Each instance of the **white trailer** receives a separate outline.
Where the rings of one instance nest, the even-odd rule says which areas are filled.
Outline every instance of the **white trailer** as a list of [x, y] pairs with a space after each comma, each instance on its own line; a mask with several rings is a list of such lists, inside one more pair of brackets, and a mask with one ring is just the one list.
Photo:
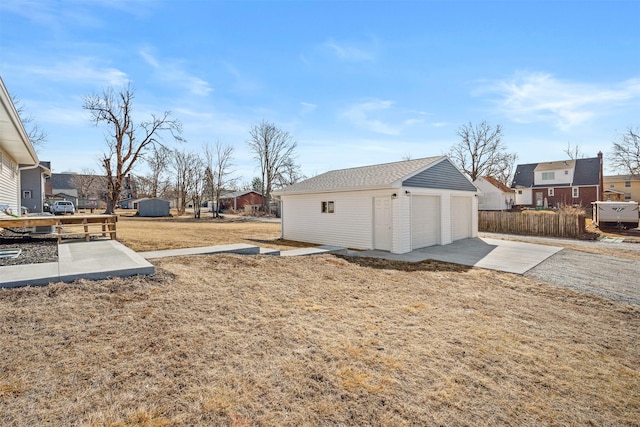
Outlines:
[[638, 207], [638, 202], [632, 201], [624, 202], [602, 201], [597, 201], [592, 203], [593, 207], [593, 224], [599, 227], [637, 228], [639, 224], [640, 215]]

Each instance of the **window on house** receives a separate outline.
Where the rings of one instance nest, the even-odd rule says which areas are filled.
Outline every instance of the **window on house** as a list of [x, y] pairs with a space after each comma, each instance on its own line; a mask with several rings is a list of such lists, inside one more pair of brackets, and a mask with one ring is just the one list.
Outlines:
[[548, 196], [552, 197], [553, 195], [554, 197], [554, 188], [548, 188]]
[[624, 185], [626, 188], [630, 188], [631, 186], [631, 181], [625, 181]]
[[23, 199], [30, 199], [32, 198], [32, 194], [31, 190], [23, 190]]
[[631, 193], [625, 193], [624, 196], [624, 198], [626, 201], [631, 200]]
[[572, 197], [574, 198], [578, 198], [579, 196], [579, 188], [577, 187], [572, 187]]
[[322, 201], [321, 204], [321, 212], [324, 213], [334, 213], [334, 201]]
[[568, 175], [569, 171], [568, 173], [568, 170], [565, 170], [564, 173], [564, 175]]
[[555, 172], [543, 172], [542, 175], [542, 179], [543, 181], [548, 180], [554, 180], [555, 178]]
[[610, 189], [614, 189], [615, 188], [615, 184], [610, 184], [609, 187]]
[[522, 190], [518, 190], [518, 194], [521, 195], [523, 194], [523, 191]]

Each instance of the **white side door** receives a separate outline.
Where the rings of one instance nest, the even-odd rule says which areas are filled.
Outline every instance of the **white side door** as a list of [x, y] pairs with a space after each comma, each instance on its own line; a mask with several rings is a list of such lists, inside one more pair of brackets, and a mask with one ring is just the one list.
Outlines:
[[471, 215], [472, 207], [472, 202], [470, 197], [451, 197], [451, 202], [452, 241], [455, 241], [471, 237], [472, 219]]
[[391, 216], [391, 201], [390, 197], [374, 197], [374, 249], [385, 250], [390, 251], [392, 247], [392, 242], [391, 229], [392, 225]]

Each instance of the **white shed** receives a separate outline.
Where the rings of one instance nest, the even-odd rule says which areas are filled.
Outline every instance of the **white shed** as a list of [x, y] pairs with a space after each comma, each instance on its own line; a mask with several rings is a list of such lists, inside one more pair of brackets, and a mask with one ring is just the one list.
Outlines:
[[282, 238], [313, 243], [339, 246], [356, 249], [379, 249], [401, 254], [423, 247], [448, 244], [456, 240], [477, 236], [477, 205], [476, 188], [456, 166], [445, 156], [419, 159], [331, 171], [292, 185], [272, 194], [280, 196], [282, 201]]
[[499, 211], [510, 210], [516, 202], [516, 194], [514, 190], [492, 177], [479, 177], [474, 181], [474, 185], [478, 188], [478, 210], [488, 210]]

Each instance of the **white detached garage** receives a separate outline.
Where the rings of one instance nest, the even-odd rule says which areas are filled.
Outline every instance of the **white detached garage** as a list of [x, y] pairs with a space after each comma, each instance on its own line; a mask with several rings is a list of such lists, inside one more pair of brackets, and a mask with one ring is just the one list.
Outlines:
[[331, 171], [292, 185], [273, 193], [280, 196], [282, 201], [282, 238], [292, 240], [358, 249], [379, 249], [401, 254], [423, 247], [448, 244], [456, 240], [477, 236], [477, 209], [476, 188], [456, 166], [445, 156], [434, 157]]

